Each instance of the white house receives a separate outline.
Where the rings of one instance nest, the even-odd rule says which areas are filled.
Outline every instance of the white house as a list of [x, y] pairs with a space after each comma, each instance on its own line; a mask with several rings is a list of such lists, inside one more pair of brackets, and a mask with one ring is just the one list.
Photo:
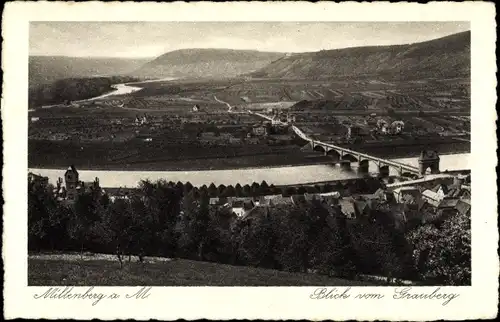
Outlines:
[[431, 205], [435, 207], [438, 207], [441, 202], [444, 198], [444, 197], [442, 194], [435, 192], [431, 190], [426, 190], [422, 192], [422, 198], [426, 201]]

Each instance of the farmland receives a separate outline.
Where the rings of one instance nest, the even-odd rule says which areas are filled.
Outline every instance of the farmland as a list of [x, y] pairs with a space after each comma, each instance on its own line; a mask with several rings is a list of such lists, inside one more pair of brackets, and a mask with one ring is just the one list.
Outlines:
[[[353, 149], [388, 157], [410, 157], [418, 154], [421, 148], [435, 148], [443, 153], [468, 152], [470, 145], [470, 101], [467, 79], [388, 82], [382, 79], [291, 80], [239, 78], [221, 80], [182, 80], [135, 83], [129, 84], [143, 89], [132, 93], [64, 106], [36, 110], [30, 114], [28, 162], [30, 167], [61, 167], [71, 163], [84, 168], [119, 169], [209, 169], [320, 163], [326, 160], [299, 149], [305, 144], [293, 136], [287, 128], [277, 129], [256, 116], [248, 114], [247, 110], [293, 114], [296, 125], [315, 138], [345, 146], [354, 145]], [[376, 124], [383, 122], [390, 124], [396, 121], [404, 121], [404, 131], [397, 136], [381, 134]], [[355, 141], [346, 138], [347, 128], [355, 126], [360, 129]], [[256, 134], [255, 127], [268, 127], [266, 134]]]

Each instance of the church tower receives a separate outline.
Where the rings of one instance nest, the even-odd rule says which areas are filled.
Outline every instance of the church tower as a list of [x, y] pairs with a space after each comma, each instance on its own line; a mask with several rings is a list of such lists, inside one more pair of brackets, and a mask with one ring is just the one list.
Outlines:
[[64, 175], [67, 194], [67, 198], [71, 200], [75, 200], [77, 193], [77, 188], [79, 181], [79, 175], [74, 165], [71, 165], [67, 170]]

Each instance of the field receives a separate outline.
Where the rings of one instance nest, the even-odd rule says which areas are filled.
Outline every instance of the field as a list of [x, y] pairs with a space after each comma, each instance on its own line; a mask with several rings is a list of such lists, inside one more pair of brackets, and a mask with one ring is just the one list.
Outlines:
[[[269, 114], [271, 110], [294, 114], [296, 125], [315, 138], [386, 157], [408, 157], [418, 155], [427, 144], [443, 153], [470, 151], [470, 104], [467, 79], [389, 82], [379, 79], [354, 80], [350, 79], [312, 81], [235, 78], [224, 80], [184, 80], [137, 83], [131, 85], [144, 88], [134, 93], [68, 106], [38, 109], [30, 113], [28, 162], [30, 167], [64, 167], [72, 163], [82, 168], [171, 170], [212, 169], [318, 163], [319, 159], [310, 157], [299, 150], [304, 142], [299, 142], [285, 129], [263, 135], [255, 135], [253, 128], [263, 125], [262, 118], [244, 113], [252, 109]], [[395, 121], [404, 121], [404, 132], [397, 136], [380, 135], [376, 123], [382, 120], [389, 124]], [[346, 136], [347, 127], [359, 127], [361, 132], [355, 146]]]
[[371, 283], [333, 278], [311, 274], [289, 273], [274, 270], [246, 267], [242, 267], [180, 259], [171, 261], [141, 264], [137, 262], [125, 262], [123, 270], [117, 261], [98, 260], [90, 261], [28, 259], [28, 286], [141, 286], [145, 285], [152, 286], [308, 286], [365, 286]]

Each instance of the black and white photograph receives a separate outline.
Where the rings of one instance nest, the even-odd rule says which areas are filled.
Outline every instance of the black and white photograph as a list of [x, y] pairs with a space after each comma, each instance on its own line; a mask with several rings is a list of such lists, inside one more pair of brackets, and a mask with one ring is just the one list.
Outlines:
[[315, 285], [471, 285], [470, 184], [470, 24], [466, 22], [283, 22], [170, 22], [43, 22], [30, 22], [29, 57], [28, 215], [29, 285], [290, 286]]
[[[308, 301], [314, 306], [342, 305], [337, 299], [353, 299], [345, 308], [367, 304], [387, 307], [393, 301], [417, 312], [421, 300], [442, 311], [472, 298], [458, 291], [479, 285], [478, 275], [498, 274], [498, 265], [481, 265], [475, 262], [491, 249], [483, 239], [496, 224], [493, 195], [495, 174], [487, 183], [484, 170], [493, 171], [496, 164], [494, 141], [494, 131], [494, 105], [490, 95], [494, 79], [476, 68], [480, 37], [466, 12], [457, 4], [456, 19], [450, 12], [442, 19], [422, 7], [417, 19], [400, 19], [367, 13], [357, 20], [353, 13], [329, 21], [325, 12], [314, 19], [280, 16], [274, 4], [277, 19], [224, 20], [233, 10], [227, 2], [227, 13], [214, 13], [211, 22], [197, 19], [205, 11], [180, 4], [164, 21], [154, 20], [161, 5], [151, 5], [151, 18], [138, 9], [136, 18], [107, 10], [110, 6], [94, 2], [95, 19], [85, 10], [80, 17], [71, 5], [58, 16], [31, 13], [24, 26], [26, 55], [18, 72], [5, 66], [4, 90], [8, 93], [19, 79], [27, 85], [2, 99], [2, 123], [8, 139], [4, 154], [6, 182], [14, 182], [5, 200], [19, 210], [7, 212], [6, 224], [18, 217], [26, 231], [18, 231], [17, 255], [21, 279], [38, 305], [82, 305], [103, 310], [129, 305], [124, 298], [159, 306], [161, 295], [179, 293], [179, 301], [196, 292], [193, 302], [218, 296], [210, 290], [221, 289], [221, 300], [237, 311], [245, 301], [229, 290], [253, 290], [248, 300], [260, 303], [256, 292], [261, 289], [276, 311]], [[12, 112], [17, 109], [25, 123], [25, 137], [16, 135], [16, 124]], [[485, 47], [483, 62], [490, 62], [490, 47]], [[132, 318], [124, 312], [104, 317]], [[195, 311], [197, 318], [219, 317]], [[16, 228], [3, 238], [11, 241]], [[121, 294], [118, 287], [135, 291]], [[400, 10], [402, 18], [412, 12]]]

